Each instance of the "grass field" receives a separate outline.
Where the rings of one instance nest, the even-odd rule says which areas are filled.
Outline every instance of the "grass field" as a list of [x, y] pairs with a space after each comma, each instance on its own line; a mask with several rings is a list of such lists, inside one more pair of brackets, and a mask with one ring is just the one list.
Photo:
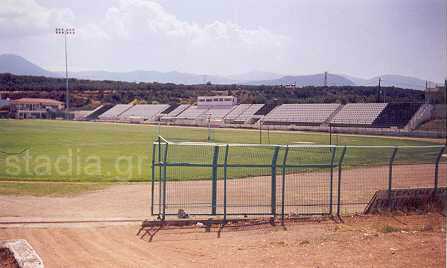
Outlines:
[[[0, 152], [0, 180], [17, 181], [87, 182], [110, 182], [148, 181], [150, 177], [150, 170], [152, 143], [158, 134], [158, 126], [102, 123], [35, 120], [0, 120]], [[278, 132], [270, 131], [269, 135], [263, 132], [263, 141], [275, 144], [329, 144], [328, 133]], [[342, 145], [434, 145], [430, 142], [382, 137], [374, 137], [347, 135], [339, 135], [332, 139]], [[270, 163], [272, 148], [232, 148], [228, 157], [235, 163]], [[372, 150], [368, 153], [359, 149], [351, 150], [346, 157], [347, 165], [363, 164], [368, 165], [381, 165], [386, 163], [391, 150], [389, 149]], [[186, 141], [206, 141], [208, 132], [206, 128], [161, 127], [160, 134], [169, 140]], [[213, 136], [215, 142], [228, 143], [259, 143], [259, 132], [251, 130], [216, 129]], [[169, 151], [171, 161], [211, 161], [212, 147], [202, 148], [197, 150], [179, 149]], [[327, 161], [330, 154], [326, 149], [313, 150], [305, 149], [295, 151], [296, 157], [291, 156], [291, 161], [315, 163], [319, 161]], [[430, 162], [434, 152], [410, 152], [399, 154], [396, 161], [409, 162]], [[210, 170], [197, 170], [191, 169], [189, 174], [178, 175], [172, 179], [196, 179], [208, 177]], [[259, 171], [242, 171], [234, 173], [235, 177], [259, 175]], [[6, 189], [14, 186], [2, 185], [0, 189]], [[19, 155], [11, 154], [27, 150]]]
[[74, 183], [64, 182], [60, 183], [38, 182], [0, 182], [0, 194], [7, 195], [22, 195], [45, 196], [50, 196], [54, 197], [61, 196], [73, 196], [83, 192], [97, 190], [105, 188], [108, 185], [104, 183]]

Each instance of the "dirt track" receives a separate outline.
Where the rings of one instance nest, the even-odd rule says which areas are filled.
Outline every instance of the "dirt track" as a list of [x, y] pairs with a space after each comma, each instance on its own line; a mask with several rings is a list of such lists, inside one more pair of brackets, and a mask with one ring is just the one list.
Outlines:
[[[17, 221], [85, 220], [94, 219], [143, 219], [149, 217], [150, 189], [148, 184], [115, 185], [102, 190], [71, 197], [57, 198], [21, 196], [0, 196], [0, 236], [0, 240], [22, 238], [28, 240], [41, 256], [47, 267], [123, 267], [128, 266], [151, 267], [208, 267], [212, 266], [223, 267], [366, 267], [445, 267], [445, 218], [438, 214], [389, 217], [344, 217], [345, 224], [337, 224], [331, 221], [288, 223], [286, 232], [282, 228], [266, 225], [236, 229], [224, 229], [221, 239], [217, 239], [216, 230], [206, 234], [202, 228], [182, 230], [163, 230], [156, 235], [152, 244], [136, 236], [139, 222], [115, 226], [109, 223], [55, 224], [1, 224], [6, 222]], [[385, 188], [388, 169], [383, 166], [363, 169], [345, 170], [342, 175], [342, 202], [367, 202], [374, 191]], [[328, 198], [327, 173], [287, 174], [287, 202], [318, 202]], [[269, 202], [270, 176], [246, 179], [229, 180], [229, 205]], [[398, 187], [428, 187], [433, 185], [433, 165], [395, 166], [393, 186]], [[209, 202], [209, 182], [173, 182], [168, 189], [168, 199], [172, 204], [191, 196]], [[440, 185], [445, 185], [446, 167], [442, 166], [440, 174]], [[363, 210], [364, 204], [345, 207], [354, 211]], [[391, 234], [383, 230], [386, 225], [396, 227]], [[249, 209], [235, 206], [229, 209]]]
[[[0, 229], [0, 240], [22, 238], [27, 239], [40, 255], [47, 267], [171, 267], [175, 266], [180, 267], [445, 267], [445, 219], [438, 214], [431, 215], [384, 217], [345, 217], [345, 224], [337, 224], [332, 221], [289, 223], [285, 232], [282, 228], [268, 225], [225, 230], [219, 240], [214, 229], [210, 234], [199, 228], [188, 230], [162, 230], [155, 237], [154, 241], [150, 243], [135, 236], [139, 226], [133, 225], [97, 228], [16, 228]], [[384, 232], [384, 225], [396, 227], [393, 233]]]
[[[9, 221], [71, 220], [108, 219], [144, 219], [150, 217], [150, 187], [148, 183], [137, 183], [139, 184], [117, 185], [102, 190], [71, 197], [0, 196], [0, 222]], [[285, 212], [322, 212], [328, 209], [329, 192], [328, 173], [287, 174], [286, 183], [286, 205], [302, 205], [323, 203], [323, 205], [314, 207], [304, 206], [288, 206]], [[346, 170], [342, 172], [342, 203], [363, 203], [358, 205], [342, 205], [343, 212], [361, 212], [374, 193], [380, 189], [386, 189], [388, 172], [387, 167], [374, 167], [370, 168]], [[270, 211], [270, 201], [271, 177], [258, 177], [247, 179], [236, 179], [228, 181], [228, 212], [250, 211], [255, 212]], [[209, 211], [211, 186], [209, 181], [189, 181], [185, 182], [172, 182], [167, 185], [167, 204], [184, 203], [168, 207], [168, 211], [176, 213], [178, 208], [184, 208], [190, 211]], [[394, 167], [393, 187], [401, 188], [412, 187], [432, 187], [434, 170], [433, 165], [404, 165]], [[441, 186], [446, 185], [446, 165], [441, 165], [439, 177]], [[218, 185], [218, 204], [222, 203], [223, 197], [222, 190], [223, 186], [221, 180]], [[205, 204], [200, 207], [195, 207], [187, 204], [187, 200]], [[281, 187], [280, 179], [278, 178], [277, 189], [279, 194]], [[259, 209], [250, 206], [259, 204], [265, 205]], [[337, 187], [334, 178], [334, 201]], [[277, 205], [282, 200], [278, 196]], [[220, 207], [217, 212], [222, 212]]]
[[149, 186], [146, 182], [137, 184], [123, 185], [117, 185], [101, 190], [72, 197], [43, 197], [21, 196], [0, 196], [0, 221], [7, 220], [19, 220], [24, 219], [35, 220], [68, 219], [80, 219], [85, 220], [89, 219], [114, 218], [134, 218], [143, 219], [149, 215]]

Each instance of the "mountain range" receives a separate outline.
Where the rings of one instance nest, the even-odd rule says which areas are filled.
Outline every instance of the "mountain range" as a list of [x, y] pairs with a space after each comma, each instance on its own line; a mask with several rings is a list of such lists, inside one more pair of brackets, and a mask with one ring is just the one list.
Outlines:
[[[175, 71], [168, 72], [137, 70], [126, 72], [90, 71], [70, 72], [69, 76], [73, 78], [96, 80], [107, 80], [137, 82], [151, 82], [185, 84], [202, 84], [208, 82], [215, 84], [235, 84], [258, 85], [282, 85], [293, 84], [300, 87], [305, 86], [322, 86], [324, 83], [324, 74], [298, 75], [283, 75], [269, 72], [257, 71], [253, 71], [245, 73], [223, 76], [203, 74], [184, 73]], [[18, 75], [47, 76], [45, 77], [64, 77], [66, 73], [58, 72], [51, 72], [31, 62], [20, 56], [12, 54], [4, 54], [0, 56], [0, 73], [10, 73]], [[348, 75], [327, 73], [327, 82], [329, 86], [374, 86], [378, 84], [379, 76], [368, 79], [360, 78]], [[393, 86], [421, 90], [425, 89], [426, 81], [418, 78], [406, 76], [385, 74], [380, 76], [382, 86]]]

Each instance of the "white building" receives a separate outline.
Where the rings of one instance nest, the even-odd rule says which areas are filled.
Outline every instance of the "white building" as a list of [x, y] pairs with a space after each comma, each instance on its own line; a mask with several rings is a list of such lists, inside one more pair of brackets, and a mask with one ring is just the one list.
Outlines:
[[197, 100], [197, 104], [198, 108], [203, 108], [216, 107], [214, 108], [223, 107], [230, 107], [236, 105], [237, 105], [237, 98], [233, 96], [199, 96]]

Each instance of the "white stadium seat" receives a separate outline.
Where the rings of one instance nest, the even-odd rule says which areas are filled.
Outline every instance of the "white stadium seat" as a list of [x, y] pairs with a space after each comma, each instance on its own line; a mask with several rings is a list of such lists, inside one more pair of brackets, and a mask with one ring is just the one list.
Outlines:
[[128, 104], [118, 104], [116, 105], [102, 114], [98, 116], [99, 119], [104, 120], [114, 120], [118, 119], [119, 115], [120, 115], [132, 107], [134, 105]]
[[316, 125], [324, 123], [340, 106], [340, 104], [284, 104], [276, 107], [264, 117], [264, 123], [267, 124], [314, 124]]
[[119, 118], [122, 119], [141, 118], [139, 119], [149, 120], [153, 119], [158, 115], [169, 107], [169, 105], [167, 104], [138, 104], [140, 105], [135, 105], [123, 113], [119, 115]]
[[332, 124], [337, 125], [371, 125], [374, 121], [381, 113], [387, 105], [387, 103], [351, 103], [343, 106], [343, 107], [334, 117], [331, 121]]

